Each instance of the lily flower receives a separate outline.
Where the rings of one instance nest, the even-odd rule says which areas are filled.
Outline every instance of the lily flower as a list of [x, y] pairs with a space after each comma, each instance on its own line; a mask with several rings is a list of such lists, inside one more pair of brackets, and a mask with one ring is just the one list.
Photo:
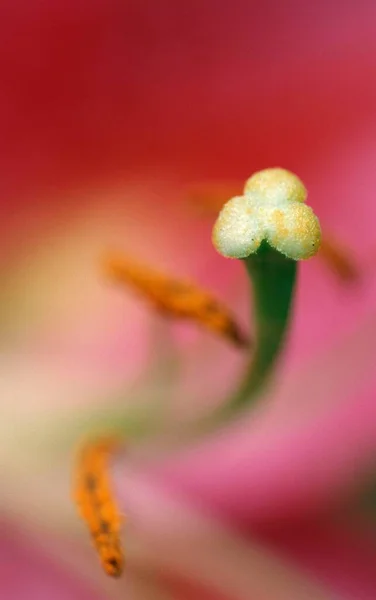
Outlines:
[[[376, 596], [374, 536], [371, 517], [361, 504], [363, 491], [373, 478], [376, 432], [374, 361], [375, 350], [374, 209], [374, 4], [319, 2], [309, 8], [301, 3], [206, 2], [147, 4], [136, 1], [57, 1], [47, 6], [30, 1], [21, 7], [8, 0], [0, 24], [4, 74], [1, 98], [2, 142], [3, 249], [1, 314], [2, 338], [1, 502], [0, 581], [4, 598], [81, 598], [273, 599], [371, 598]], [[259, 284], [249, 286], [240, 261], [245, 260], [252, 278], [258, 269], [247, 254], [234, 261], [218, 254], [210, 242], [219, 207], [215, 190], [231, 182], [222, 204], [237, 196], [246, 197], [246, 210], [256, 211], [261, 250], [266, 240], [289, 269], [283, 321], [257, 379], [252, 376], [260, 330]], [[124, 448], [113, 455], [114, 465], [103, 470], [111, 485], [110, 498], [125, 521], [119, 535], [125, 553], [122, 577], [114, 579], [102, 571], [84, 523], [80, 521], [71, 494], [77, 444], [111, 432], [125, 439]], [[285, 200], [278, 200], [264, 223], [257, 193], [243, 182], [253, 174], [278, 165], [296, 173], [309, 191], [308, 204], [320, 219], [323, 243], [321, 256], [300, 264], [294, 298], [295, 259], [308, 258], [308, 243], [293, 242], [294, 257], [270, 224], [285, 220]], [[160, 314], [103, 272], [102, 253], [113, 248], [151, 271], [178, 282], [179, 291], [195, 288], [200, 308], [210, 298], [233, 340], [251, 343], [230, 344], [208, 318], [192, 323], [192, 310], [184, 312], [184, 321]], [[195, 214], [187, 191], [204, 183], [215, 200], [215, 216]], [[280, 268], [261, 280], [276, 293], [285, 279]], [[213, 234], [222, 255], [233, 256], [222, 244], [223, 222]], [[306, 232], [319, 231], [314, 218]], [[313, 235], [310, 248], [318, 249], [318, 237]]]

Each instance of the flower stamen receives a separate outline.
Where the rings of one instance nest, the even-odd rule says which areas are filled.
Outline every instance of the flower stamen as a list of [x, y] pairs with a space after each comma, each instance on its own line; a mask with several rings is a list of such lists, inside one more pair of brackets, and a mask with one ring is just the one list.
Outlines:
[[109, 467], [108, 463], [111, 455], [118, 446], [118, 442], [111, 438], [104, 438], [96, 441], [87, 443], [81, 448], [76, 465], [76, 478], [74, 492], [74, 496], [80, 515], [87, 525], [101, 561], [104, 570], [109, 576], [117, 578], [123, 573], [124, 558], [120, 538], [121, 516], [113, 497], [108, 474]]
[[108, 255], [103, 262], [106, 275], [113, 280], [131, 286], [151, 303], [157, 311], [167, 316], [191, 320], [226, 339], [241, 348], [249, 346], [249, 341], [240, 329], [229, 311], [208, 292], [189, 282], [175, 279], [167, 275], [163, 274], [122, 255]]

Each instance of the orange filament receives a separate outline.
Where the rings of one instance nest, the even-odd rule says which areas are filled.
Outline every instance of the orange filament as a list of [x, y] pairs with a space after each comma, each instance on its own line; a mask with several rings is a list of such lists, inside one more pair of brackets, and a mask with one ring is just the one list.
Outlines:
[[122, 575], [124, 560], [120, 539], [120, 528], [122, 519], [114, 500], [110, 484], [108, 470], [108, 462], [111, 455], [119, 444], [113, 439], [109, 438], [87, 443], [81, 448], [76, 465], [76, 477], [74, 494], [80, 515], [87, 524], [104, 570], [108, 575], [116, 578]]
[[104, 265], [106, 274], [115, 281], [129, 285], [149, 300], [157, 310], [165, 315], [192, 320], [232, 342], [239, 347], [246, 347], [249, 343], [226, 308], [214, 299], [209, 293], [202, 290], [191, 283], [178, 280], [157, 272], [150, 268], [139, 264], [128, 258], [116, 254], [106, 257]]
[[357, 266], [351, 256], [350, 250], [332, 239], [324, 236], [321, 243], [320, 252], [322, 258], [336, 274], [341, 279], [347, 282], [358, 280], [360, 274]]

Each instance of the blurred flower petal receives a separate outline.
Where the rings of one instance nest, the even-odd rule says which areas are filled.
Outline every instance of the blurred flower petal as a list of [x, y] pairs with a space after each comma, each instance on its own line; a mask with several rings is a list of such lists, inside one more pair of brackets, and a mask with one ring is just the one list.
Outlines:
[[292, 373], [281, 380], [268, 402], [250, 414], [248, 420], [230, 429], [211, 441], [204, 442], [196, 448], [170, 460], [163, 470], [167, 481], [188, 492], [195, 501], [203, 502], [235, 520], [251, 522], [297, 515], [334, 499], [344, 488], [360, 484], [364, 476], [374, 463], [376, 447], [376, 409], [373, 390], [376, 383], [372, 374], [375, 351], [375, 339], [376, 322], [374, 317], [368, 317], [359, 329], [340, 344], [327, 348], [302, 372]]
[[126, 469], [122, 470], [117, 479], [120, 499], [128, 518], [127, 536], [129, 561], [143, 568], [174, 574], [194, 581], [233, 600], [242, 600], [253, 597], [268, 600], [293, 600], [329, 598], [330, 594], [298, 572], [287, 562], [267, 551], [259, 545], [236, 536], [233, 532], [227, 530], [206, 516], [193, 512], [191, 508], [167, 493], [157, 486], [150, 485], [144, 477]]
[[40, 551], [33, 544], [31, 539], [19, 534], [14, 530], [4, 527], [2, 531], [0, 545], [0, 577], [2, 598], [11, 600], [102, 600], [106, 598], [94, 586], [87, 583], [78, 575], [74, 575], [70, 570]]
[[367, 600], [374, 597], [376, 593], [376, 576], [374, 567], [376, 559], [376, 550], [373, 539], [368, 526], [361, 528], [346, 516], [341, 519], [326, 519], [310, 522], [300, 522], [294, 526], [283, 524], [262, 534], [263, 540], [275, 550], [287, 556], [308, 573], [319, 578], [322, 582], [333, 587], [336, 591], [336, 597], [346, 600]]

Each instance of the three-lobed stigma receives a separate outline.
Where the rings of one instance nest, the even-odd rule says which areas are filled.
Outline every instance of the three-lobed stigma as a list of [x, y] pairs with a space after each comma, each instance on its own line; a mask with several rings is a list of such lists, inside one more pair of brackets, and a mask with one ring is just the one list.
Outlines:
[[305, 186], [296, 175], [282, 168], [270, 168], [256, 173], [246, 181], [243, 195], [232, 198], [224, 205], [214, 226], [212, 238], [215, 247], [221, 255], [231, 258], [245, 258], [257, 251], [263, 241], [292, 260], [309, 259], [318, 252], [321, 241], [321, 231], [319, 221], [310, 207], [305, 204], [307, 193]]

